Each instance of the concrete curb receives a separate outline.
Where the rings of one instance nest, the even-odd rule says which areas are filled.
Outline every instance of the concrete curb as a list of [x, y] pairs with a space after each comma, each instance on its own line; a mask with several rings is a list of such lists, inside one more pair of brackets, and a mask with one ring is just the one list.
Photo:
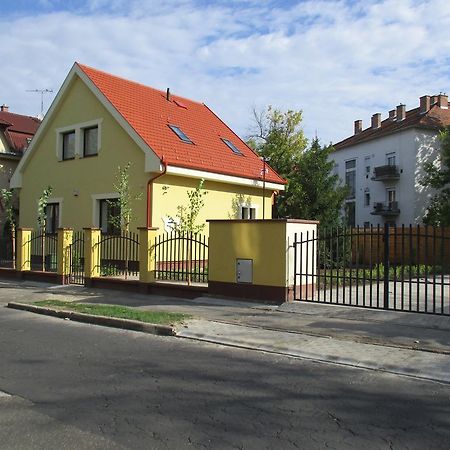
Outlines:
[[93, 315], [71, 311], [60, 310], [17, 302], [9, 302], [6, 307], [10, 308], [27, 311], [39, 314], [85, 323], [143, 332], [156, 335], [165, 336], [175, 336], [176, 332], [174, 327], [169, 325], [165, 325], [146, 323], [134, 320], [109, 317], [97, 315]]
[[293, 338], [292, 333], [264, 331], [261, 335], [259, 330], [246, 330], [245, 338], [239, 331], [240, 325], [225, 324], [220, 322], [209, 322], [207, 326], [199, 321], [192, 321], [188, 326], [177, 333], [177, 337], [250, 350], [253, 350], [310, 360], [321, 363], [328, 363], [384, 372], [443, 383], [450, 384], [450, 359], [449, 355], [436, 354], [417, 350], [378, 346], [374, 345], [355, 342], [342, 343], [329, 337], [317, 337], [299, 334]]

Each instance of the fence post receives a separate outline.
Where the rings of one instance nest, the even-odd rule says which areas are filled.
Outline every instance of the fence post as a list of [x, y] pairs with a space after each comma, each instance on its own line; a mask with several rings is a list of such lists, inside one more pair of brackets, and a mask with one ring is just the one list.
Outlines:
[[89, 285], [90, 278], [100, 277], [100, 247], [99, 243], [100, 239], [100, 229], [96, 228], [84, 228], [85, 239], [84, 240], [84, 257], [85, 285]]
[[17, 248], [16, 263], [16, 267], [18, 271], [31, 271], [31, 237], [32, 229], [24, 228], [19, 228], [17, 231]]
[[73, 228], [58, 228], [57, 233], [57, 270], [58, 278], [61, 284], [67, 284], [69, 280], [71, 264], [71, 257], [70, 252], [71, 246], [73, 239]]
[[384, 309], [389, 309], [389, 280], [390, 258], [389, 254], [390, 250], [390, 244], [389, 225], [385, 223], [384, 228], [384, 281], [384, 293], [383, 291], [384, 306], [383, 304]]
[[155, 240], [158, 228], [139, 227], [139, 281], [145, 283], [151, 283], [155, 281], [155, 275], [156, 265], [154, 247]]

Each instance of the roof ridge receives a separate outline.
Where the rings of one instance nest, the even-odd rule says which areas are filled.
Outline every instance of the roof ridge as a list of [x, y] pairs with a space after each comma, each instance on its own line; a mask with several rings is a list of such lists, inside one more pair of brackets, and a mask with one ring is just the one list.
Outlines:
[[[90, 75], [83, 69], [86, 69], [97, 72], [106, 76], [133, 84], [138, 85], [142, 87], [159, 93], [164, 96], [166, 95], [165, 91], [158, 89], [140, 82], [119, 76], [113, 74], [78, 62], [74, 63], [79, 66], [83, 71], [86, 75]], [[175, 94], [171, 93], [170, 95], [176, 99], [187, 101], [191, 103], [194, 103], [201, 106], [203, 103], [199, 101], [195, 100]]]

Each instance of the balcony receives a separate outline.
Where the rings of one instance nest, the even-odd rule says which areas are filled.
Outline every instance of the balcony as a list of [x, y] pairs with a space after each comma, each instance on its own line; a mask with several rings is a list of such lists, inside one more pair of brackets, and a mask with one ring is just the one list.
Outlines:
[[373, 180], [378, 181], [382, 181], [386, 180], [388, 181], [397, 180], [400, 178], [400, 174], [399, 167], [396, 165], [385, 165], [383, 166], [379, 166], [374, 168], [374, 173], [372, 179]]
[[388, 217], [398, 216], [400, 212], [397, 201], [393, 201], [393, 202], [384, 203], [380, 202], [374, 203], [374, 208], [372, 212], [370, 213], [373, 215], [379, 215], [383, 216]]

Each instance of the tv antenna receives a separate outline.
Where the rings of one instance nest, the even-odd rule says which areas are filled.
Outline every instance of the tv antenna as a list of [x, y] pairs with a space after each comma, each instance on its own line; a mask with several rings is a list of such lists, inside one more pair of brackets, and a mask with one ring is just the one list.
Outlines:
[[44, 94], [47, 93], [51, 93], [54, 91], [51, 89], [34, 89], [32, 90], [26, 90], [26, 92], [31, 92], [40, 93], [41, 95], [41, 109], [40, 114], [43, 115], [43, 109], [44, 101], [43, 103]]

